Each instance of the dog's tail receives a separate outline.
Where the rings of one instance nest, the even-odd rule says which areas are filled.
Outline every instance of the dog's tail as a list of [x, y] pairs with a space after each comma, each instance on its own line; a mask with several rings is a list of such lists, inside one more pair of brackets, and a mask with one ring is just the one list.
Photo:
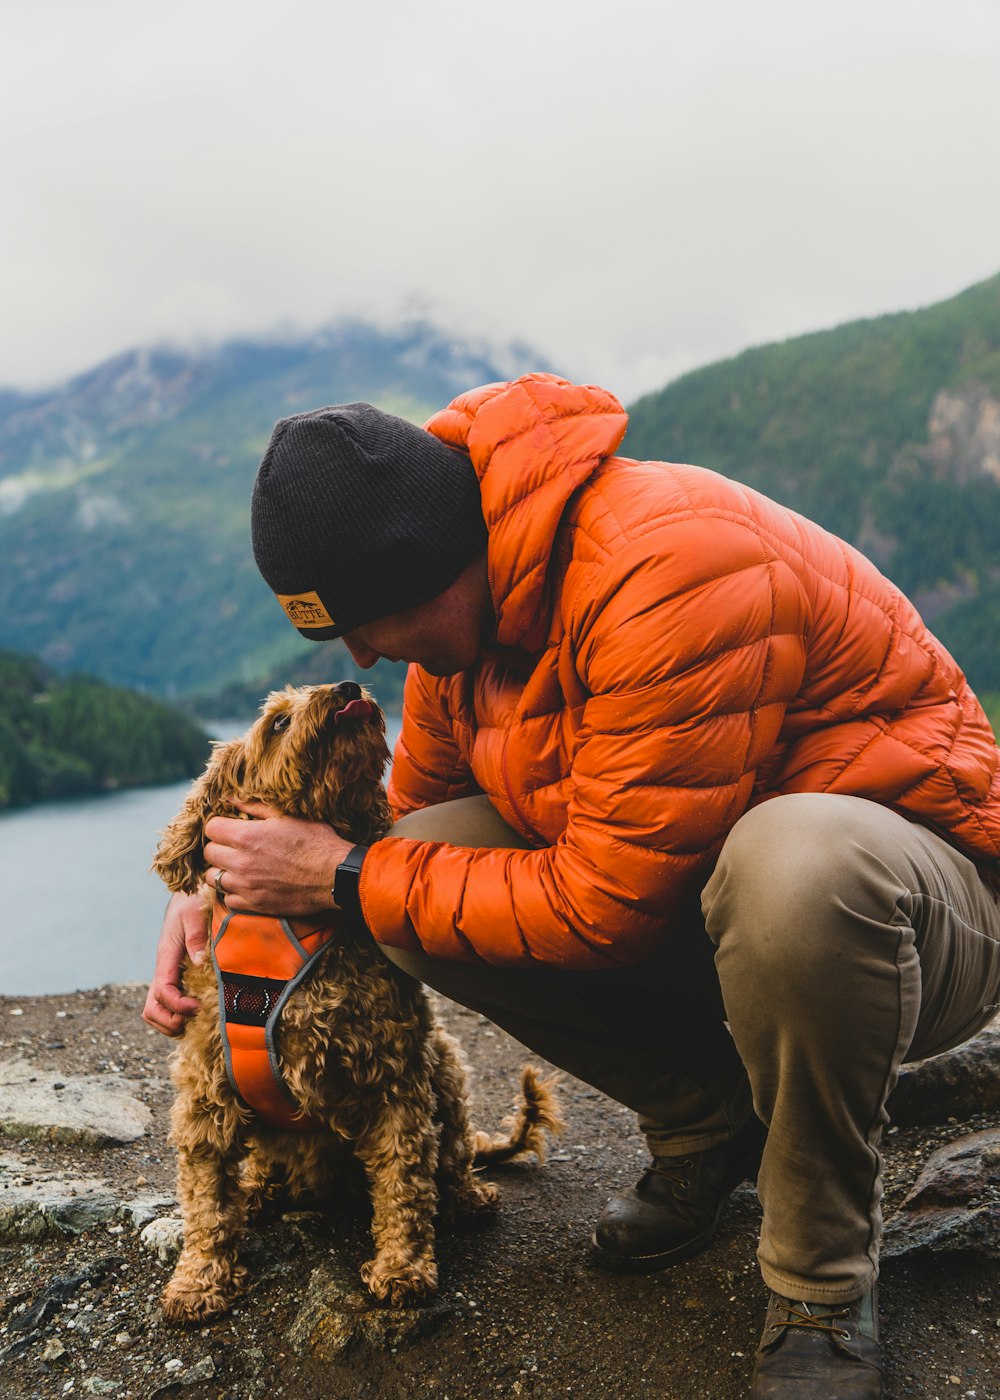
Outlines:
[[533, 1066], [526, 1064], [521, 1072], [521, 1096], [513, 1114], [503, 1120], [500, 1133], [492, 1136], [479, 1130], [475, 1135], [475, 1161], [478, 1166], [508, 1161], [527, 1153], [534, 1153], [540, 1163], [545, 1160], [546, 1132], [557, 1136], [565, 1127], [556, 1090], [561, 1077], [557, 1074], [543, 1076]]

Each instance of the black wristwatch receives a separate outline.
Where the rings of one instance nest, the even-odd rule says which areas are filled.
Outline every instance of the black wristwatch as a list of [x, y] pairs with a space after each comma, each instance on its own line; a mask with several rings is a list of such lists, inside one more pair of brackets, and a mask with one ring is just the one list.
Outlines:
[[331, 891], [333, 900], [339, 909], [348, 912], [356, 912], [360, 910], [359, 888], [359, 879], [362, 865], [370, 846], [359, 844], [351, 848], [337, 869]]

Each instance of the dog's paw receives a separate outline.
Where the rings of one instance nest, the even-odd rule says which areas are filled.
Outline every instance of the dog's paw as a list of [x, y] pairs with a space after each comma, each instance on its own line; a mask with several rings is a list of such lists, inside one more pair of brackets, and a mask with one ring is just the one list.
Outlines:
[[280, 1195], [279, 1187], [274, 1183], [267, 1181], [255, 1181], [241, 1185], [243, 1207], [248, 1219], [255, 1220], [259, 1217], [267, 1215], [276, 1204]]
[[500, 1201], [500, 1192], [495, 1184], [470, 1175], [467, 1179], [455, 1184], [448, 1192], [442, 1204], [444, 1213], [453, 1218], [491, 1216], [498, 1208]]
[[165, 1318], [172, 1323], [183, 1324], [199, 1323], [226, 1312], [247, 1287], [248, 1273], [243, 1266], [217, 1260], [185, 1261], [183, 1257], [163, 1292], [161, 1302]]
[[436, 1261], [431, 1257], [401, 1260], [397, 1252], [387, 1256], [381, 1254], [361, 1267], [361, 1277], [373, 1295], [381, 1302], [388, 1302], [395, 1306], [411, 1304], [431, 1295], [437, 1290], [438, 1280]]
[[500, 1190], [494, 1183], [473, 1178], [468, 1187], [461, 1195], [461, 1203], [464, 1210], [477, 1213], [485, 1211], [491, 1212], [496, 1210], [500, 1203]]

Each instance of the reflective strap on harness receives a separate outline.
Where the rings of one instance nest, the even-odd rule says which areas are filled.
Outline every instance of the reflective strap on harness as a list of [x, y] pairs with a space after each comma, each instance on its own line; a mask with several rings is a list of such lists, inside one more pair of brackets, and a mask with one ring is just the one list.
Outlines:
[[272, 1126], [296, 1130], [314, 1130], [324, 1125], [297, 1107], [281, 1075], [275, 1040], [278, 1021], [289, 996], [307, 975], [335, 932], [326, 920], [284, 919], [266, 915], [229, 911], [217, 897], [212, 910], [212, 953], [218, 987], [221, 1030], [227, 1075], [240, 1101]]

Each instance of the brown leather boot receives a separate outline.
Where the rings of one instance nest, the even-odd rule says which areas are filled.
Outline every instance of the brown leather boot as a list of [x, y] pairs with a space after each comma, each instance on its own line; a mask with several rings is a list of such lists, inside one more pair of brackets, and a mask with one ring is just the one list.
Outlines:
[[754, 1116], [736, 1134], [731, 1141], [704, 1152], [681, 1157], [655, 1157], [636, 1185], [610, 1200], [599, 1217], [592, 1237], [590, 1257], [598, 1265], [619, 1272], [656, 1272], [692, 1256], [708, 1246], [716, 1234], [722, 1210], [729, 1195], [742, 1180], [755, 1179], [766, 1134], [764, 1126]]
[[877, 1287], [873, 1287], [859, 1299], [839, 1304], [789, 1300], [772, 1291], [765, 1326], [757, 1354], [749, 1400], [880, 1400], [882, 1393], [877, 1318]]

